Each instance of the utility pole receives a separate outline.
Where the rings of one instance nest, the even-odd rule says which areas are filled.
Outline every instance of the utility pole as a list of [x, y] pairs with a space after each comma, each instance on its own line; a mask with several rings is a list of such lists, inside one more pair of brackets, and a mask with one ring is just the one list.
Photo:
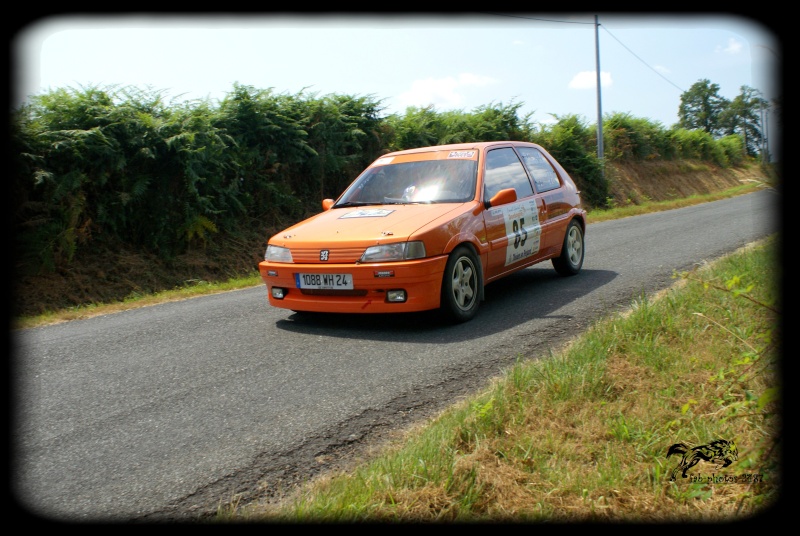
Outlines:
[[771, 160], [769, 153], [768, 126], [768, 120], [769, 108], [765, 109], [763, 100], [762, 99], [760, 113], [761, 111], [761, 131], [762, 135], [761, 140], [761, 159], [763, 163], [769, 163]]
[[598, 16], [595, 14], [595, 30], [596, 52], [596, 70], [597, 100], [597, 156], [601, 165], [601, 170], [604, 175], [604, 155], [603, 140], [602, 117], [601, 92], [601, 78], [600, 65], [599, 42], [599, 27]]

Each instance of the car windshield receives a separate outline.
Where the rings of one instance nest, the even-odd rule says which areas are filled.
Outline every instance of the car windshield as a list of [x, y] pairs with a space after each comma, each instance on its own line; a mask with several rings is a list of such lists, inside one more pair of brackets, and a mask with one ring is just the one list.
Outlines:
[[470, 201], [474, 198], [477, 174], [477, 164], [475, 160], [459, 159], [450, 160], [429, 160], [398, 163], [371, 167], [364, 171], [344, 193], [333, 207], [387, 204], [430, 203], [450, 203]]

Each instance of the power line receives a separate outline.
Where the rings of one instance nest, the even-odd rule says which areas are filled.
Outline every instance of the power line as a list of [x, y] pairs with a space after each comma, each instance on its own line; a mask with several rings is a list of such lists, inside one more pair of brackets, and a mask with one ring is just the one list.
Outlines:
[[483, 12], [483, 14], [498, 16], [508, 17], [513, 18], [518, 18], [528, 20], [533, 20], [545, 22], [551, 22], [567, 24], [595, 25], [593, 22], [584, 22], [561, 20], [547, 19], [508, 14], [503, 13], [499, 13]]
[[646, 66], [669, 83], [679, 90], [685, 93], [685, 90], [672, 82], [656, 70], [651, 67], [651, 66], [632, 51], [615, 36], [601, 24], [597, 24], [603, 27], [604, 31], [613, 38], [624, 48], [631, 54]]
[[626, 50], [643, 64], [667, 82], [682, 92], [686, 91], [668, 79], [652, 67], [629, 48], [606, 28], [596, 20], [594, 23], [553, 19], [547, 19], [536, 17], [499, 13], [484, 12], [484, 14], [505, 17], [556, 23], [565, 24], [593, 25], [602, 26], [605, 32], [615, 40]]

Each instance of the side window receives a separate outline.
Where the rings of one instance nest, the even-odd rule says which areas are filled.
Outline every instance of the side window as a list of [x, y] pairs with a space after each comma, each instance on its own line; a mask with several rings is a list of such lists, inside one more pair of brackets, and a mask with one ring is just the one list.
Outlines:
[[521, 147], [518, 150], [526, 167], [533, 179], [538, 192], [543, 192], [557, 188], [561, 185], [556, 172], [550, 163], [537, 148]]
[[510, 188], [515, 188], [519, 199], [533, 195], [533, 190], [529, 179], [519, 159], [513, 149], [509, 148], [493, 149], [487, 153], [485, 165], [484, 184], [485, 198], [489, 199], [503, 189]]

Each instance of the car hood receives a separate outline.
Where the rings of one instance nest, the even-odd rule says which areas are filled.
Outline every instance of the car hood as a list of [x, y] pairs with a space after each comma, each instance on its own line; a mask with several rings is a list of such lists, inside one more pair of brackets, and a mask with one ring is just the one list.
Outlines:
[[287, 247], [312, 247], [316, 245], [329, 247], [334, 244], [344, 247], [365, 244], [369, 245], [401, 241], [406, 239], [421, 228], [430, 223], [442, 218], [446, 221], [448, 214], [457, 215], [464, 211], [464, 203], [449, 204], [424, 204], [390, 205], [338, 208], [325, 211], [284, 230], [271, 238], [271, 244]]

